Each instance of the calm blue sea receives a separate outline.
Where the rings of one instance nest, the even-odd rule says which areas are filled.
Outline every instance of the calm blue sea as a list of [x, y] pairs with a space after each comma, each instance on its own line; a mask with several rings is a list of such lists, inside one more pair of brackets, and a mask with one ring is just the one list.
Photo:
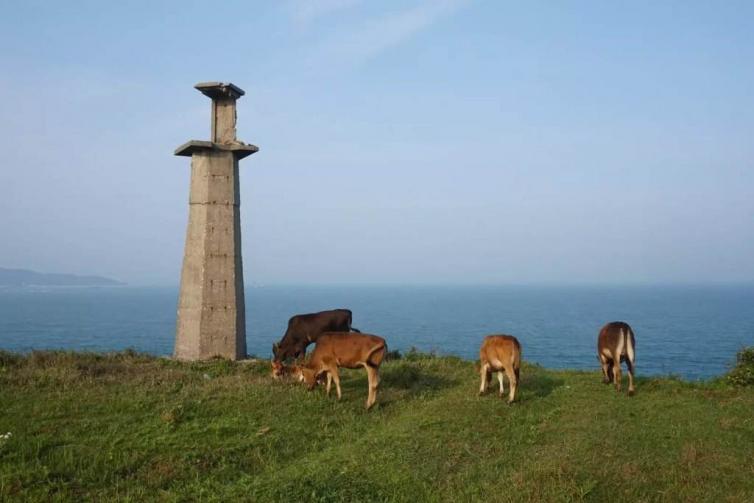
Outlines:
[[[676, 374], [693, 379], [723, 374], [733, 362], [736, 351], [745, 345], [754, 345], [754, 286], [654, 287], [564, 287], [462, 286], [347, 286], [307, 287], [276, 286], [246, 289], [248, 353], [268, 357], [272, 343], [280, 339], [290, 315], [339, 307], [353, 309], [355, 328], [385, 336], [391, 349], [405, 350], [411, 347], [475, 359], [483, 335], [502, 332], [516, 335], [522, 343], [525, 359], [553, 368], [598, 369], [595, 346], [598, 329], [607, 321], [624, 320], [631, 324], [637, 335], [637, 366], [639, 375]], [[173, 346], [177, 297], [177, 288], [65, 288], [0, 291], [0, 349], [19, 351], [56, 348], [99, 351], [133, 348], [158, 355], [170, 355]]]

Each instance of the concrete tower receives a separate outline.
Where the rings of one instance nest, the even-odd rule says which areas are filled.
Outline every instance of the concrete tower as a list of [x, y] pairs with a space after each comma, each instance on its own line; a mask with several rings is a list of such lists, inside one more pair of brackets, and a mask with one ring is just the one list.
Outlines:
[[189, 215], [181, 279], [177, 318], [177, 328], [174, 357], [184, 360], [199, 360], [219, 356], [235, 360], [246, 357], [244, 286], [241, 247], [239, 176], [239, 160], [258, 151], [257, 147], [236, 140], [236, 100], [246, 93], [231, 83], [207, 82], [193, 86], [212, 100], [211, 141], [192, 140], [177, 148], [174, 155], [191, 157], [191, 176], [189, 202]]

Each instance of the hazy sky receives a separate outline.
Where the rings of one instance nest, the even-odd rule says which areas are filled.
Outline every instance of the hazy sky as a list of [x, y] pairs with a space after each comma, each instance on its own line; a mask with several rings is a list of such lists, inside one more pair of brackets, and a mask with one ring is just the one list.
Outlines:
[[754, 280], [754, 2], [621, 2], [377, 1], [341, 0], [245, 2], [94, 2], [7, 1], [0, 5], [0, 267], [105, 275], [136, 284], [178, 284], [188, 212], [189, 159], [171, 155], [187, 139], [208, 139], [210, 101], [191, 87], [202, 80], [231, 81], [247, 91], [239, 103], [238, 138], [260, 146], [260, 152], [241, 162], [241, 182], [244, 265], [247, 283], [392, 282], [693, 282]]

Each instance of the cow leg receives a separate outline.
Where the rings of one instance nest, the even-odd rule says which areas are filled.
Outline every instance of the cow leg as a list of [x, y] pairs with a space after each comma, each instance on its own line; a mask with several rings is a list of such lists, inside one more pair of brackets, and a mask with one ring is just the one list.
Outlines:
[[611, 381], [611, 376], [609, 375], [609, 371], [610, 363], [608, 358], [603, 354], [601, 353], [598, 355], [600, 360], [603, 376], [603, 383], [608, 385]]
[[628, 395], [631, 396], [635, 393], [634, 382], [634, 366], [633, 362], [629, 359], [626, 360], [629, 379]]
[[328, 396], [329, 397], [331, 389], [331, 385], [333, 380], [331, 373], [328, 371], [326, 374], [326, 396]]
[[489, 370], [489, 364], [483, 363], [482, 362], [480, 370], [481, 382], [479, 392], [480, 395], [484, 394], [487, 388], [487, 382], [490, 375]]
[[332, 379], [334, 380], [336, 387], [337, 397], [339, 401], [341, 398], [341, 389], [338, 369], [339, 368], [335, 367], [328, 373], [328, 375], [332, 375]]
[[621, 363], [619, 357], [613, 360], [612, 371], [616, 389], [619, 393], [621, 390], [622, 379], [621, 372]]
[[374, 376], [373, 389], [373, 401], [372, 403], [374, 404], [376, 400], [377, 391], [380, 383], [379, 368], [375, 367], [373, 369]]
[[501, 370], [497, 372], [497, 374], [499, 382], [499, 395], [501, 398], [504, 394], [504, 375], [502, 370]]
[[377, 369], [368, 365], [364, 365], [367, 372], [368, 382], [368, 398], [366, 404], [366, 408], [368, 409], [372, 407], [376, 401], [377, 390], [379, 383], [379, 375]]
[[369, 409], [372, 404], [373, 386], [374, 376], [372, 370], [365, 362], [364, 367], [367, 374], [368, 386], [368, 395], [366, 403], [366, 408]]
[[[508, 378], [509, 382], [509, 393], [508, 404], [513, 403], [517, 389], [517, 379], [515, 371], [512, 365], [506, 368], [506, 374]], [[502, 383], [502, 375], [500, 378]]]

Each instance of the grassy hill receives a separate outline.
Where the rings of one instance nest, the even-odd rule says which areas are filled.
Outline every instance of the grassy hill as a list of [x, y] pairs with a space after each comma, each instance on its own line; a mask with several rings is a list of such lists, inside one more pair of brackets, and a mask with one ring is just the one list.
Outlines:
[[215, 362], [187, 364], [130, 353], [113, 354], [33, 353], [29, 357], [0, 352], [0, 434], [11, 432], [10, 438], [0, 440], [0, 499], [166, 501], [209, 500], [290, 501], [750, 501], [754, 500], [754, 388], [735, 388], [720, 382], [690, 383], [668, 378], [639, 378], [636, 397], [629, 398], [602, 384], [598, 372], [553, 371], [524, 365], [518, 403], [508, 407], [495, 393], [477, 397], [478, 379], [471, 361], [414, 354], [384, 364], [377, 408], [365, 412], [366, 378], [363, 371], [344, 371], [344, 400], [327, 399], [322, 388], [309, 393], [297, 384], [272, 382], [268, 362], [246, 363]]

